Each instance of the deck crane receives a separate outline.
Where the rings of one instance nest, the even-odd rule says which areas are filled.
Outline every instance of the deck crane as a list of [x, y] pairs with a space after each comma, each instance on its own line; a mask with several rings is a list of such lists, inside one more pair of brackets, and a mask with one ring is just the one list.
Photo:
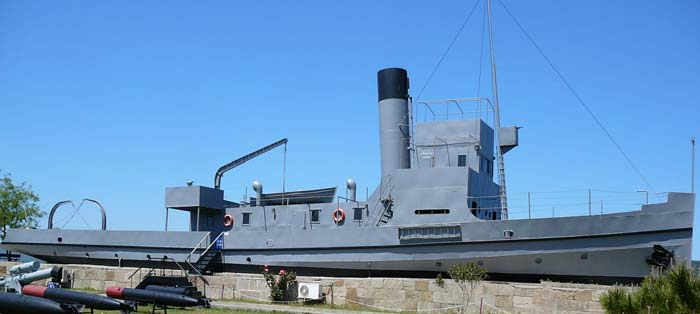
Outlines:
[[248, 161], [257, 157], [273, 149], [282, 145], [285, 145], [285, 154], [286, 152], [286, 145], [288, 141], [287, 137], [282, 139], [265, 147], [259, 149], [244, 156], [222, 166], [216, 171], [214, 181], [215, 179], [214, 186], [216, 190], [220, 190], [221, 180], [224, 173], [243, 164]]

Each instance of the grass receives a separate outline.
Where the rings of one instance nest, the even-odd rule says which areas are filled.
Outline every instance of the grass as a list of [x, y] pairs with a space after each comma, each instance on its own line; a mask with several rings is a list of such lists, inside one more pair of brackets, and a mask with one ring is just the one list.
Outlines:
[[[332, 306], [328, 303], [306, 303], [291, 302], [287, 303], [279, 303], [277, 304], [293, 307], [317, 308], [322, 309], [332, 309], [383, 313], [402, 313], [399, 311], [388, 311], [380, 309], [349, 303], [342, 305], [336, 304]], [[185, 308], [168, 308], [168, 313], [178, 314], [181, 313], [195, 314], [206, 313], [212, 314], [225, 313], [241, 314], [256, 313], [262, 313], [259, 311], [239, 310], [229, 309], [217, 309], [213, 308], [209, 309]], [[264, 304], [266, 305], [274, 303], [248, 299], [225, 299], [223, 300], [213, 300], [213, 301], [246, 303], [251, 304]], [[86, 288], [71, 289], [71, 290], [104, 295], [104, 291], [97, 290]], [[139, 311], [133, 313], [152, 313], [152, 306], [139, 306]], [[106, 313], [104, 314], [120, 313], [117, 311], [102, 311], [96, 310], [95, 313]], [[162, 311], [156, 311], [156, 313], [162, 313]], [[282, 312], [274, 312], [277, 313], [284, 313]]]
[[[209, 309], [185, 308], [186, 309], [178, 308], [168, 308], [168, 313], [171, 314], [221, 314], [225, 313], [230, 314], [259, 314], [262, 312], [258, 311], [239, 310], [233, 309], [217, 309], [213, 308]], [[152, 313], [152, 306], [139, 306], [139, 311], [131, 313]], [[119, 311], [102, 311], [96, 310], [95, 313], [98, 314], [119, 314]], [[156, 313], [163, 313], [163, 311], [156, 311]]]
[[[313, 308], [346, 310], [355, 311], [374, 312], [379, 313], [401, 313], [398, 311], [388, 311], [376, 308], [359, 305], [346, 301], [346, 304], [342, 305], [335, 304], [332, 307], [330, 303], [303, 303], [291, 301], [287, 303], [278, 303], [278, 304], [287, 306], [296, 307], [303, 307], [307, 308], [311, 307]], [[271, 304], [273, 303], [255, 300], [245, 299], [226, 299], [224, 300], [219, 300], [222, 302], [234, 302], [256, 304]]]
[[[223, 313], [232, 314], [261, 314], [260, 310], [255, 311], [251, 310], [231, 309], [209, 308], [211, 309], [185, 308], [168, 308], [168, 314], [219, 314]], [[372, 309], [362, 307], [346, 306], [337, 306], [337, 305], [332, 308], [337, 309], [361, 311], [372, 311]], [[301, 307], [309, 307], [330, 309], [331, 308], [330, 304], [315, 304], [311, 305], [295, 304], [290, 304], [290, 306]], [[152, 313], [152, 306], [149, 305], [145, 306], [139, 306], [139, 311], [131, 313]], [[96, 310], [95, 314], [116, 314], [121, 313], [118, 311], [104, 311]], [[268, 304], [270, 303], [258, 302], [247, 302], [245, 303], [258, 304]], [[285, 312], [274, 311], [271, 313], [283, 313]], [[235, 300], [225, 300], [228, 301], [232, 301], [241, 302], [237, 299]], [[156, 313], [164, 313], [161, 311], [156, 311]], [[378, 312], [375, 308], [373, 311]]]
[[[168, 314], [218, 314], [222, 313], [233, 314], [260, 314], [262, 311], [256, 311], [236, 309], [224, 309], [212, 308], [208, 309], [190, 308], [168, 308]], [[131, 313], [152, 313], [153, 307], [150, 305], [143, 305], [138, 307], [138, 310]], [[69, 289], [71, 290], [104, 295], [104, 291], [86, 288], [81, 288], [77, 289]], [[111, 311], [95, 310], [95, 314], [119, 314], [119, 311]], [[156, 310], [156, 313], [163, 313], [163, 311]], [[266, 304], [268, 303], [259, 302], [259, 304]], [[234, 302], [239, 300], [230, 300]], [[282, 312], [273, 312], [276, 313], [284, 313]]]
[[[343, 305], [336, 304], [332, 306], [328, 303], [302, 303], [291, 301], [287, 303], [275, 303], [277, 304], [294, 307], [299, 307], [327, 309], [332, 309], [371, 312], [382, 313], [401, 313], [398, 311], [389, 311], [355, 304], [348, 302]], [[213, 300], [213, 301], [230, 302], [236, 302], [254, 304], [274, 304], [268, 301], [263, 301], [240, 298], [236, 299]], [[221, 312], [217, 309], [212, 309], [212, 311], [205, 310], [201, 313], [247, 313], [261, 313], [259, 312], [244, 311], [236, 312], [230, 312], [234, 310], [225, 310]], [[71, 290], [104, 295], [104, 291], [86, 288], [76, 288]], [[193, 312], [189, 310], [185, 310], [181, 313], [199, 313], [201, 312]], [[173, 313], [179, 313], [181, 312], [173, 311]], [[170, 308], [167, 313], [171, 313]], [[103, 313], [113, 313], [108, 311]], [[149, 307], [149, 314], [151, 307]]]

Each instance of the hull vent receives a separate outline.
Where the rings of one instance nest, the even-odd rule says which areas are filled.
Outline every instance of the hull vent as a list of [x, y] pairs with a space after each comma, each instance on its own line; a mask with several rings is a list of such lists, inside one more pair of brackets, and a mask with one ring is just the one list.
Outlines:
[[432, 227], [421, 227], [399, 228], [399, 239], [403, 241], [412, 240], [457, 240], [461, 239], [461, 226], [434, 226]]

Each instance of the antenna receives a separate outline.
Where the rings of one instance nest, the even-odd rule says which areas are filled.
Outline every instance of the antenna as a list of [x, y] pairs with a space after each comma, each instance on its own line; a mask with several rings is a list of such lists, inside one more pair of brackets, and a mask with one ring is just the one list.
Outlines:
[[[489, 36], [490, 56], [492, 77], [492, 81], [494, 105], [494, 119], [496, 133], [497, 135], [500, 129], [500, 116], [498, 92], [495, 60], [494, 39], [492, 25], [491, 0], [487, 0], [488, 30]], [[501, 216], [503, 220], [508, 220], [508, 209], [506, 193], [505, 169], [503, 157], [503, 152], [500, 147], [498, 136], [496, 135], [497, 159], [499, 170], [499, 196], [501, 203]]]
[[691, 137], [691, 193], [694, 193], [694, 187], [695, 161], [695, 136]]

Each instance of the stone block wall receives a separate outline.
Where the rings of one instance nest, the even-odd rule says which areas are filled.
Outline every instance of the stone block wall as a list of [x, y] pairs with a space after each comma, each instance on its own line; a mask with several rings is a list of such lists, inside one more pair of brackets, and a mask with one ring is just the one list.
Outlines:
[[[383, 278], [343, 278], [298, 276], [297, 281], [303, 283], [319, 283], [326, 295], [326, 302], [340, 305], [373, 307], [378, 309], [404, 311], [431, 311], [431, 313], [446, 313], [462, 304], [465, 300], [465, 295], [456, 283], [446, 278], [444, 287], [440, 287], [431, 279]], [[471, 302], [475, 304], [469, 310], [478, 313], [478, 305], [483, 298], [485, 313], [563, 313], [604, 313], [598, 299], [610, 286], [547, 282], [536, 284], [486, 281], [481, 283], [475, 290]], [[198, 279], [197, 284], [200, 290], [205, 290], [207, 297], [214, 299], [243, 299], [259, 301], [267, 301], [270, 293], [262, 274], [221, 273], [205, 277], [210, 284], [205, 287]], [[60, 265], [73, 281], [73, 288], [89, 289], [103, 291], [109, 286], [135, 287], [139, 282], [138, 274], [129, 280], [129, 276], [137, 269], [84, 265]], [[0, 270], [17, 263], [0, 263]], [[53, 266], [43, 263], [42, 268]]]

